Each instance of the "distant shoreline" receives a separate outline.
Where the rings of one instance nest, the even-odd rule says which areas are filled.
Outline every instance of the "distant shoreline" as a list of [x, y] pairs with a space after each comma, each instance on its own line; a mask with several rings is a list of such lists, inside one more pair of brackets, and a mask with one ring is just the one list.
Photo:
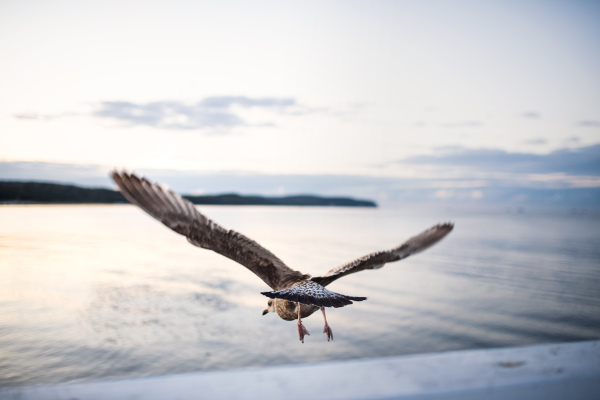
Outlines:
[[[110, 204], [129, 203], [120, 192], [108, 189], [98, 188], [85, 188], [77, 186], [43, 182], [23, 181], [0, 181], [0, 204], [6, 205], [15, 204]], [[340, 207], [378, 207], [374, 201], [347, 197], [325, 197], [313, 195], [273, 196], [252, 196], [230, 193], [228, 194], [198, 196], [194, 195], [182, 195], [194, 204], [205, 205], [227, 205], [250, 206], [260, 205], [271, 206], [317, 206]]]

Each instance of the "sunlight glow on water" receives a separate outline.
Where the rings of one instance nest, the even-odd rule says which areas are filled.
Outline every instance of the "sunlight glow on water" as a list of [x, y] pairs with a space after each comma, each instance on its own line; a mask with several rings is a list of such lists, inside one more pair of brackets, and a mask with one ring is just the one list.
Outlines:
[[366, 271], [338, 280], [329, 287], [339, 293], [369, 297], [368, 301], [327, 312], [336, 339], [328, 344], [322, 332], [322, 319], [319, 312], [304, 321], [311, 334], [302, 346], [298, 340], [295, 323], [283, 321], [274, 315], [260, 316], [268, 300], [258, 293], [269, 288], [245, 268], [217, 254], [193, 246], [131, 205], [99, 205], [93, 206], [0, 206], [0, 385], [55, 382], [129, 376], [157, 375], [193, 371], [308, 362], [600, 338], [600, 216], [554, 211], [511, 214], [502, 211], [437, 209], [420, 207], [374, 209], [204, 206], [201, 210], [224, 227], [240, 231], [267, 247], [293, 268], [315, 275], [364, 254], [392, 247], [436, 223], [450, 220], [456, 223], [455, 231], [437, 246], [421, 254], [375, 271]]

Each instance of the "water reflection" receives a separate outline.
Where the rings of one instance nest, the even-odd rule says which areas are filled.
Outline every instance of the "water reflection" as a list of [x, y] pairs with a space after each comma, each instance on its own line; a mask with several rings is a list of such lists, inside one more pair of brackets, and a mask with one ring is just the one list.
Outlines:
[[293, 268], [318, 276], [339, 264], [375, 250], [389, 248], [438, 221], [453, 220], [457, 225], [451, 236], [423, 254], [375, 271], [364, 271], [330, 284], [330, 290], [369, 297], [368, 301], [328, 312], [327, 317], [335, 332], [335, 341], [327, 343], [320, 313], [303, 321], [312, 334], [302, 346], [298, 341], [294, 322], [284, 322], [273, 314], [261, 315], [268, 301], [258, 292], [270, 289], [247, 269], [217, 254], [194, 247], [131, 205], [113, 206], [52, 206], [0, 207], [0, 385], [65, 381], [318, 361], [595, 338], [600, 338], [600, 218], [592, 213], [584, 216], [565, 213], [513, 214], [424, 208], [367, 210], [363, 209], [236, 207], [203, 207], [209, 217], [262, 243]]

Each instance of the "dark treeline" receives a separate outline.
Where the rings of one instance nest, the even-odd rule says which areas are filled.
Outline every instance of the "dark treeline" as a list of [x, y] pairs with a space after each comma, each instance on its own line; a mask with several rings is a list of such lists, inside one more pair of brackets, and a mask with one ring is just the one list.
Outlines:
[[113, 190], [96, 188], [92, 189], [77, 187], [78, 186], [37, 182], [3, 181], [0, 184], [0, 202], [49, 203], [122, 203], [126, 202], [121, 193]]
[[[83, 188], [71, 185], [37, 182], [7, 181], [0, 181], [0, 203], [44, 203], [67, 204], [99, 204], [122, 203], [127, 202], [120, 192], [107, 189], [95, 188]], [[303, 195], [279, 197], [245, 196], [234, 194], [225, 194], [221, 195], [191, 196], [183, 196], [195, 204], [212, 205], [262, 205], [285, 206], [331, 206], [354, 207], [377, 207], [376, 203], [368, 200], [360, 200], [342, 197], [323, 197], [308, 195]]]
[[278, 197], [249, 196], [245, 196], [234, 194], [224, 194], [222, 195], [190, 196], [183, 196], [195, 204], [215, 205], [219, 204], [226, 205], [272, 205], [277, 206], [281, 205], [292, 206], [332, 206], [355, 207], [376, 207], [376, 203], [368, 200], [360, 200], [342, 197], [323, 197], [308, 195], [302, 195]]

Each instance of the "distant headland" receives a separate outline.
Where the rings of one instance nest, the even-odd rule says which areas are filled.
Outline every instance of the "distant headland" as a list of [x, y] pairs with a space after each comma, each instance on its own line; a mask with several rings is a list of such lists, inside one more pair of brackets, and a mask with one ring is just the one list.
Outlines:
[[[104, 204], [127, 203], [120, 192], [108, 189], [98, 188], [85, 188], [76, 186], [43, 182], [19, 181], [0, 181], [0, 204], [26, 204], [30, 203], [43, 204]], [[218, 195], [182, 195], [194, 204], [211, 205], [245, 205], [290, 206], [323, 206], [346, 207], [377, 207], [376, 202], [369, 200], [355, 199], [347, 197], [325, 197], [310, 195], [279, 196], [275, 197], [267, 196], [251, 196], [235, 194], [222, 194]]]

